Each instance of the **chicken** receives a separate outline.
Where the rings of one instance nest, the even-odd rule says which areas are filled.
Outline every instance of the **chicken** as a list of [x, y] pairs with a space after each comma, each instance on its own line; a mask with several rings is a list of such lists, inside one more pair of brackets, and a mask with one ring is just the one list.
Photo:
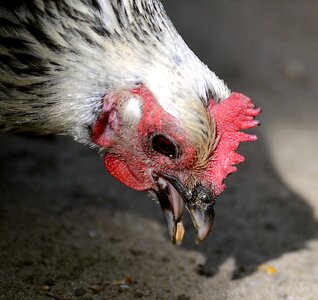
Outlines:
[[104, 162], [106, 170], [122, 183], [135, 190], [150, 192], [160, 203], [172, 242], [178, 243], [182, 241], [185, 229], [182, 222], [184, 207], [188, 210], [197, 232], [197, 242], [205, 240], [213, 225], [215, 200], [225, 189], [224, 179], [236, 170], [235, 165], [245, 159], [235, 152], [241, 142], [256, 140], [256, 136], [247, 134], [240, 131], [260, 124], [253, 118], [260, 112], [246, 96], [238, 93], [232, 93], [224, 83], [198, 59], [181, 38], [167, 16], [161, 3], [157, 0], [38, 0], [22, 1], [2, 0], [0, 12], [0, 127], [2, 131], [31, 131], [42, 133], [69, 135], [79, 142], [103, 149], [105, 153]]

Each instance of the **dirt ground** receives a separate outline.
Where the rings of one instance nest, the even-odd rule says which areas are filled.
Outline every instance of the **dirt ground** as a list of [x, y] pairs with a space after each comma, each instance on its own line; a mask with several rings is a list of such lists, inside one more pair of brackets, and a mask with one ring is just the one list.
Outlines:
[[247, 156], [247, 162], [241, 165], [238, 172], [227, 180], [228, 190], [218, 199], [216, 222], [212, 233], [206, 242], [198, 246], [194, 242], [194, 234], [190, 221], [186, 220], [187, 233], [184, 244], [178, 247], [170, 244], [159, 206], [145, 194], [131, 191], [107, 175], [103, 167], [102, 158], [96, 152], [65, 137], [39, 137], [11, 135], [0, 135], [0, 299], [55, 299], [59, 300], [76, 299], [154, 299], [195, 300], [251, 299], [318, 300], [318, 127], [317, 123], [318, 103], [318, 77], [317, 0], [292, 1], [274, 0], [171, 1], [165, 0], [166, 8], [177, 28], [191, 47], [232, 89], [249, 95], [263, 110], [262, 127], [258, 129], [259, 139], [257, 143], [244, 145], [239, 152]]

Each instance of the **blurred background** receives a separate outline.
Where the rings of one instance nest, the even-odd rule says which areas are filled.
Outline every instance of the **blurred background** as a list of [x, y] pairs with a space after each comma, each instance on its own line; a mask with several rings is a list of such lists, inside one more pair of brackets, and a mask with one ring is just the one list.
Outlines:
[[175, 26], [194, 52], [235, 91], [248, 95], [264, 111], [261, 116], [262, 126], [255, 131], [259, 137], [259, 142], [242, 146], [239, 152], [248, 159], [227, 182], [228, 188], [218, 200], [215, 226], [208, 240], [201, 245], [196, 245], [190, 220], [186, 219], [186, 239], [181, 247], [172, 246], [169, 240], [159, 206], [145, 194], [131, 191], [105, 173], [102, 159], [94, 151], [63, 137], [39, 137], [20, 135], [0, 135], [0, 299], [181, 299], [318, 299], [318, 126], [317, 122], [318, 104], [318, 41], [317, 37], [318, 19], [318, 2], [313, 0], [297, 1], [226, 0], [218, 1], [187, 0], [181, 1], [164, 0], [164, 5]]

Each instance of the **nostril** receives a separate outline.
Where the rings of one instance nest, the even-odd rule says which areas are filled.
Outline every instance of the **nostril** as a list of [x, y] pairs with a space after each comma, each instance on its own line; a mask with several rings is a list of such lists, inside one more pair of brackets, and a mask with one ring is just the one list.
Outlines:
[[212, 191], [199, 184], [193, 190], [192, 200], [193, 199], [195, 199], [204, 203], [210, 204], [212, 199], [213, 203], [216, 197]]

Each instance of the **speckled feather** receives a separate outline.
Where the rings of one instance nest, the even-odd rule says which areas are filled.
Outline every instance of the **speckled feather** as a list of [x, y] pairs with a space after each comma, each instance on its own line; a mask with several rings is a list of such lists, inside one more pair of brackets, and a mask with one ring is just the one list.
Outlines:
[[110, 91], [132, 88], [141, 82], [151, 91], [163, 109], [178, 119], [188, 136], [201, 151], [201, 160], [207, 159], [211, 152], [215, 131], [215, 124], [207, 112], [208, 97], [212, 97], [217, 101], [227, 98], [230, 92], [224, 83], [200, 61], [188, 47], [176, 31], [158, 0], [64, 0], [56, 1], [48, 0], [18, 1], [6, 0], [1, 2], [0, 15], [0, 126], [7, 130], [30, 130], [46, 133], [69, 134], [80, 142], [90, 143], [90, 129], [97, 117], [102, 105], [102, 97]]

